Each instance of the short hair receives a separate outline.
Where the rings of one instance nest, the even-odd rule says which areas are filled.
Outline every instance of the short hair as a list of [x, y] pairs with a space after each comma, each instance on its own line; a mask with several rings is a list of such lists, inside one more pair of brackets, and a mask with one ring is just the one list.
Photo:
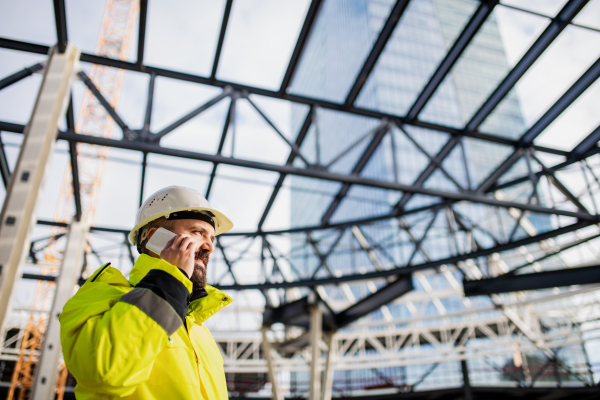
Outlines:
[[[151, 228], [158, 228], [162, 227], [168, 230], [172, 230], [175, 224], [175, 220], [170, 220], [163, 216], [157, 219], [152, 221], [138, 231], [139, 239], [143, 238], [143, 234], [144, 230], [147, 233]], [[141, 254], [145, 254], [149, 255], [146, 245], [149, 239], [146, 234], [146, 237], [142, 240], [138, 240], [137, 250]]]

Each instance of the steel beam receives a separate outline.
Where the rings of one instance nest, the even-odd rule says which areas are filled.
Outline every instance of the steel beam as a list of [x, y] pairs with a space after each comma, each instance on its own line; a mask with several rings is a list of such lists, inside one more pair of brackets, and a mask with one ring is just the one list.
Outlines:
[[[519, 140], [515, 152], [512, 154], [484, 180], [478, 189], [478, 191], [483, 193], [488, 191], [505, 172], [520, 158], [523, 153], [523, 148], [531, 146], [536, 138], [584, 92], [600, 77], [600, 59], [598, 59], [556, 102]], [[585, 140], [581, 142], [582, 148], [576, 148], [567, 156], [578, 158], [590, 150], [591, 146], [584, 144]], [[591, 141], [593, 147], [600, 137], [594, 141], [592, 136]], [[600, 135], [600, 127], [598, 131]]]
[[[454, 148], [460, 139], [458, 136], [454, 136], [448, 140], [448, 141], [439, 151], [433, 160], [429, 164], [421, 173], [417, 179], [413, 182], [412, 186], [422, 187], [427, 179], [431, 176], [436, 169], [437, 165], [441, 165], [442, 162], [445, 158]], [[409, 192], [404, 194], [398, 202], [394, 207], [394, 211], [398, 212], [398, 211], [402, 210], [411, 198], [412, 194]]]
[[475, 131], [500, 102], [534, 63], [553, 41], [586, 5], [589, 0], [570, 0], [566, 4], [526, 53], [479, 109], [473, 116], [465, 128], [466, 131]]
[[[69, 142], [69, 151], [71, 166], [73, 195], [75, 203], [75, 219], [80, 222], [82, 215], [82, 206], [80, 186], [78, 163], [77, 143], [73, 142]], [[72, 94], [69, 100], [66, 117], [67, 121], [67, 129], [75, 131], [75, 125]]]
[[365, 61], [359, 73], [344, 102], [344, 108], [348, 109], [353, 105], [361, 90], [370, 75], [393, 32], [401, 18], [410, 0], [397, 0], [380, 32], [378, 37], [373, 46], [369, 55]]
[[[269, 212], [282, 186], [287, 174], [280, 174], [280, 177], [275, 185], [271, 196], [265, 208], [258, 224], [257, 229], [260, 231], [265, 222]], [[312, 123], [315, 122], [315, 117], [316, 109], [312, 106], [308, 112], [297, 136], [295, 142], [296, 147], [300, 149], [305, 138]], [[291, 166], [297, 154], [291, 151], [285, 165]]]
[[77, 75], [80, 79], [88, 88], [115, 122], [122, 130], [124, 139], [133, 140], [137, 137], [137, 134], [133, 132], [121, 118], [116, 111], [112, 106], [106, 99], [90, 78], [83, 71], [79, 71]]
[[413, 289], [412, 279], [410, 275], [399, 276], [396, 281], [390, 283], [376, 292], [356, 303], [338, 314], [336, 318], [338, 327], [343, 327], [374, 311], [407, 293]]
[[[192, 82], [224, 88], [228, 86], [236, 90], [267, 97], [280, 99], [337, 111], [344, 111], [352, 114], [374, 118], [394, 120], [399, 123], [447, 133], [453, 135], [472, 137], [486, 141], [512, 146], [516, 146], [517, 141], [476, 131], [466, 131], [443, 125], [419, 120], [411, 120], [388, 113], [364, 108], [356, 107], [345, 109], [343, 104], [304, 96], [249, 86], [233, 82], [217, 80], [213, 81], [209, 78], [191, 74], [144, 65], [140, 67], [134, 63], [85, 53], [81, 53], [81, 61], [150, 74], [178, 80]], [[40, 54], [46, 54], [49, 48], [48, 46], [23, 42], [5, 38], [0, 38], [0, 48], [4, 48]], [[553, 154], [561, 153], [558, 150], [536, 146], [536, 150]]]
[[[385, 135], [390, 129], [390, 127], [388, 123], [383, 120], [379, 128], [375, 133], [371, 141], [351, 171], [351, 174], [358, 177], [379, 146]], [[338, 192], [321, 218], [321, 223], [323, 226], [327, 226], [331, 218], [340, 205], [350, 189], [351, 185], [346, 182]]]
[[162, 137], [176, 129], [182, 125], [216, 104], [222, 100], [226, 97], [231, 95], [231, 88], [225, 88], [220, 94], [215, 97], [179, 119], [159, 132], [152, 136], [152, 142], [158, 143]]
[[323, 380], [322, 400], [331, 400], [332, 396], [333, 380], [334, 374], [334, 370], [333, 366], [336, 350], [337, 344], [336, 333], [331, 333], [327, 335], [328, 349], [326, 363]]
[[2, 268], [0, 274], [0, 327], [4, 324], [11, 305], [13, 289], [21, 275], [21, 270], [28, 248], [30, 230], [35, 220], [36, 205], [48, 159], [52, 153], [56, 139], [59, 119], [63, 116], [66, 109], [72, 81], [77, 68], [79, 51], [71, 45], [67, 45], [65, 52], [61, 54], [56, 47], [51, 51], [40, 88], [30, 120], [25, 130], [24, 137], [14, 174], [15, 179], [11, 179], [0, 217], [0, 264]]
[[321, 396], [321, 364], [320, 366], [321, 352], [320, 343], [322, 339], [322, 332], [323, 316], [322, 309], [316, 306], [311, 306], [309, 310], [310, 314], [310, 331], [309, 335], [310, 339], [311, 352], [310, 373], [309, 400], [320, 400]]
[[9, 187], [10, 178], [11, 174], [6, 155], [0, 132], [0, 174], [2, 178], [5, 188]]
[[470, 382], [468, 369], [467, 362], [466, 360], [461, 360], [461, 368], [463, 380], [463, 390], [464, 400], [472, 400], [474, 399], [473, 392]]
[[148, 9], [148, 0], [140, 0], [140, 8], [138, 32], [138, 39], [137, 56], [136, 65], [140, 69], [143, 65], [144, 54], [145, 48], [146, 28]]
[[515, 208], [544, 214], [568, 216], [589, 221], [597, 221], [600, 217], [585, 213], [548, 208], [537, 205], [503, 201], [491, 197], [465, 193], [448, 192], [411, 185], [406, 185], [393, 182], [374, 180], [355, 175], [347, 175], [332, 173], [315, 169], [304, 169], [291, 166], [271, 164], [216, 155], [200, 153], [177, 149], [167, 148], [151, 144], [137, 142], [117, 140], [69, 132], [61, 132], [58, 139], [80, 142], [150, 153], [167, 155], [216, 163], [270, 171], [344, 183], [360, 185], [420, 194], [458, 201], [466, 201], [491, 205], [506, 208]]
[[600, 126], [599, 126], [576, 146], [571, 152], [568, 158], [568, 161], [574, 161], [582, 159], [586, 153], [595, 148], [597, 149], [597, 144], [600, 139]]
[[362, 274], [346, 275], [336, 277], [304, 280], [300, 280], [292, 282], [270, 283], [262, 283], [238, 285], [214, 285], [220, 289], [225, 290], [264, 289], [300, 287], [315, 287], [320, 285], [337, 284], [354, 281], [365, 281], [392, 276], [409, 274], [421, 270], [434, 268], [444, 265], [451, 265], [465, 260], [488, 256], [495, 253], [505, 251], [535, 243], [583, 228], [593, 224], [592, 222], [584, 221], [580, 221], [568, 226], [551, 231], [543, 233], [533, 237], [529, 237], [509, 243], [458, 255], [410, 266], [401, 266], [382, 271], [375, 271]]
[[213, 62], [213, 65], [210, 77], [210, 79], [214, 81], [216, 79], [216, 75], [224, 41], [225, 36], [229, 18], [230, 16], [233, 0], [227, 0], [225, 7], [219, 36], [216, 50]]
[[490, 1], [482, 1], [478, 8], [473, 15], [448, 53], [415, 101], [406, 116], [407, 120], [413, 120], [417, 118], [420, 112], [452, 68], [493, 10], [498, 1], [494, 0]]
[[490, 294], [542, 289], [575, 285], [583, 285], [596, 283], [600, 283], [600, 265], [577, 268], [572, 268], [517, 275], [510, 274], [497, 277], [478, 280], [463, 280], [464, 291], [466, 296], [486, 295]]
[[[570, 157], [567, 153], [567, 160], [561, 163], [548, 168], [549, 170], [554, 172], [562, 169], [579, 161], [584, 160], [597, 154], [600, 153], [600, 148], [596, 146], [591, 148], [590, 150], [581, 156], [577, 157]], [[528, 175], [517, 178], [505, 183], [495, 185], [488, 189], [488, 192], [499, 190], [516, 185], [523, 182], [530, 180], [529, 173]], [[539, 171], [533, 174], [538, 178], [546, 174], [542, 171]]]
[[[237, 98], [237, 94], [232, 94], [228, 111], [223, 128], [217, 152], [218, 156], [222, 153], [228, 131], [231, 127], [233, 136], [232, 139], [232, 144], [236, 136], [234, 135], [235, 128], [236, 106]], [[218, 163], [214, 163], [213, 168], [209, 180], [205, 194], [205, 198], [209, 198], [216, 174]]]
[[263, 326], [269, 327], [275, 323], [284, 323], [282, 324], [302, 327], [308, 329], [310, 328], [310, 308], [321, 308], [322, 331], [329, 332], [337, 329], [335, 313], [330, 309], [328, 305], [313, 292], [308, 296], [300, 299], [277, 307], [266, 306], [263, 315]]
[[42, 63], [38, 63], [33, 65], [15, 73], [7, 77], [0, 80], [0, 90], [1, 90], [29, 76], [38, 71], [42, 70], [44, 67]]
[[600, 58], [586, 70], [586, 71], [554, 104], [519, 140], [518, 146], [528, 146], [560, 115], [584, 92], [600, 77]]
[[293, 78], [294, 74], [303, 52], [315, 22], [323, 0], [312, 0], [310, 5], [297, 41], [285, 74], [279, 89], [280, 94], [286, 93], [289, 86]]
[[65, 0], [54, 0], [54, 8], [55, 22], [57, 41], [58, 52], [62, 54], [66, 51], [66, 48], [68, 43], [65, 4]]
[[31, 400], [54, 400], [56, 383], [58, 375], [58, 366], [61, 355], [60, 326], [58, 318], [66, 302], [73, 294], [78, 281], [85, 251], [89, 229], [88, 221], [75, 221], [70, 225], [66, 248], [64, 254], [59, 276], [56, 280], [56, 289], [52, 307], [41, 351], [41, 355], [37, 365]]
[[271, 352], [271, 346], [266, 334], [268, 328], [264, 327], [261, 329], [262, 337], [261, 345], [263, 352], [265, 360], [266, 358], [268, 369], [268, 377], [271, 384], [272, 400], [285, 400], [278, 384], [273, 359]]
[[[81, 61], [150, 74], [183, 81], [187, 81], [224, 88], [228, 86], [236, 90], [267, 97], [280, 99], [308, 105], [316, 106], [337, 111], [345, 111], [351, 114], [382, 119], [397, 120], [401, 123], [428, 129], [436, 130], [454, 135], [463, 135], [506, 145], [516, 145], [516, 141], [494, 135], [485, 134], [480, 132], [470, 132], [430, 122], [416, 120], [410, 121], [404, 118], [391, 114], [374, 110], [356, 107], [346, 110], [342, 104], [320, 99], [276, 91], [244, 85], [238, 83], [218, 80], [212, 81], [206, 77], [170, 70], [145, 65], [139, 68], [133, 63], [95, 55], [83, 53], [81, 57]], [[39, 54], [46, 54], [49, 48], [47, 46], [17, 41], [0, 37], [0, 48], [5, 48]], [[548, 149], [550, 153], [555, 153], [556, 149]], [[539, 151], [545, 151], [541, 146]]]
[[150, 133], [150, 129], [152, 113], [155, 88], [156, 75], [151, 73], [150, 77], [148, 89], [148, 93], [145, 113], [144, 124], [141, 132], [142, 140], [147, 140]]

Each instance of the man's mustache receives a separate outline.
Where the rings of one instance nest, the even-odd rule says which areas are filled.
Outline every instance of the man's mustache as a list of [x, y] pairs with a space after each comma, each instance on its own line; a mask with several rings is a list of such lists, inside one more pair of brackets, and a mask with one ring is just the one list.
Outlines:
[[210, 257], [210, 253], [207, 251], [209, 250], [201, 250], [197, 252], [196, 251], [195, 259], [198, 260], [202, 260], [206, 266], [208, 264]]

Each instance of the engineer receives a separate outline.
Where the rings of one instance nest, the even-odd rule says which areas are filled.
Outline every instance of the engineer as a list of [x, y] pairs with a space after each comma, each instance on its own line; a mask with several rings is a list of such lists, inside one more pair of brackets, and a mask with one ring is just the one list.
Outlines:
[[[208, 261], [213, 250], [215, 236], [230, 230], [233, 225], [227, 217], [213, 208], [200, 193], [185, 187], [169, 186], [151, 195], [140, 208], [130, 238], [141, 254], [127, 278], [118, 270], [107, 264], [95, 272], [66, 304], [60, 316], [62, 345], [66, 366], [78, 382], [74, 393], [78, 400], [97, 399], [228, 399], [222, 356], [210, 332], [204, 324], [206, 320], [232, 301], [228, 295], [206, 284]], [[160, 226], [177, 234], [158, 255], [147, 249], [146, 244]]]

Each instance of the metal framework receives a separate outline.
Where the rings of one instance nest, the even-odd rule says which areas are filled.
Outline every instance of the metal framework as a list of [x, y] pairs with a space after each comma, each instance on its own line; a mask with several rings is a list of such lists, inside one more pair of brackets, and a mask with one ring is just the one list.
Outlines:
[[[306, 314], [310, 307], [298, 293], [316, 293], [336, 316], [338, 328], [352, 323], [353, 329], [337, 332], [328, 344], [321, 344], [331, 357], [322, 357], [324, 371], [326, 358], [335, 371], [363, 369], [374, 371], [390, 389], [413, 392], [442, 364], [459, 361], [462, 377], [456, 378], [468, 399], [474, 393], [473, 360], [488, 360], [503, 354], [542, 352], [544, 357], [540, 371], [525, 365], [504, 373], [518, 387], [533, 387], [553, 367], [558, 383], [572, 379], [586, 386], [596, 386], [589, 366], [575, 366], [561, 360], [560, 348], [583, 344], [597, 330], [585, 324], [598, 319], [597, 286], [567, 287], [576, 284], [598, 283], [596, 262], [573, 265], [561, 255], [570, 250], [586, 248], [597, 255], [600, 217], [596, 197], [600, 187], [598, 156], [599, 126], [569, 152], [535, 145], [534, 141], [600, 77], [600, 58], [529, 128], [516, 140], [484, 131], [481, 126], [524, 75], [589, 2], [584, 0], [569, 0], [511, 70], [460, 128], [431, 122], [419, 118], [443, 81], [447, 79], [497, 7], [506, 7], [495, 0], [482, 0], [403, 116], [358, 106], [356, 101], [411, 4], [409, 0], [397, 0], [392, 7], [343, 101], [337, 102], [296, 94], [290, 87], [326, 1], [312, 0], [278, 91], [220, 80], [217, 74], [234, 1], [227, 0], [210, 75], [201, 76], [144, 64], [148, 6], [147, 0], [140, 1], [137, 61], [129, 62], [105, 56], [82, 53], [79, 61], [147, 74], [150, 78], [143, 126], [131, 128], [83, 71], [77, 75], [124, 134], [120, 140], [76, 132], [70, 102], [66, 130], [58, 133], [58, 140], [68, 141], [72, 161], [75, 219], [82, 217], [81, 187], [75, 154], [77, 144], [97, 145], [142, 153], [140, 203], [144, 195], [148, 154], [160, 154], [213, 163], [205, 195], [210, 199], [219, 164], [279, 173], [255, 230], [227, 234], [217, 241], [222, 277], [231, 277], [231, 284], [217, 278], [219, 288], [240, 291], [258, 289], [264, 295], [267, 309], [304, 304], [298, 315]], [[278, 371], [307, 372], [318, 351], [292, 345], [309, 342], [308, 315], [304, 323], [274, 334], [271, 345], [260, 352], [261, 334], [249, 339], [223, 334], [221, 345], [228, 374], [268, 373], [272, 381]], [[341, 184], [329, 197], [316, 224], [279, 230], [264, 230], [265, 223], [289, 176]], [[236, 113], [239, 103], [246, 102], [286, 144], [290, 154], [281, 165], [223, 155], [226, 140], [235, 140]], [[308, 161], [305, 140], [311, 130], [316, 130], [323, 111], [336, 111], [369, 118], [376, 122], [357, 142], [344, 145], [329, 163]], [[157, 132], [150, 130], [157, 76], [222, 88], [222, 92]], [[221, 102], [229, 105], [216, 154], [169, 148], [161, 145], [161, 139]], [[427, 162], [410, 184], [395, 179], [374, 179], [364, 174], [370, 161], [398, 138], [408, 141]], [[388, 211], [367, 217], [335, 219], [336, 213], [356, 188], [375, 188], [399, 195]], [[255, 100], [261, 96], [309, 106], [294, 140], [287, 137]], [[477, 184], [469, 177], [470, 166], [464, 143], [469, 139], [510, 149], [509, 154]], [[261, 276], [250, 283], [236, 276], [236, 264], [260, 241], [259, 250], [251, 255], [261, 262]], [[401, 382], [385, 377], [384, 368], [429, 365], [421, 376]], [[127, 240], [127, 231], [100, 225], [90, 227], [91, 235], [109, 234], [119, 238], [119, 243], [133, 264], [134, 254]], [[47, 55], [49, 47], [0, 37], [0, 48]], [[448, 138], [434, 153], [423, 146], [413, 129], [433, 130]], [[58, 49], [66, 48], [67, 38], [64, 0], [55, 1]], [[358, 268], [343, 271], [330, 264], [333, 257], [347, 254], [364, 261]], [[0, 91], [45, 67], [38, 63], [1, 80]], [[457, 153], [461, 153], [467, 180], [458, 179], [444, 162]], [[336, 162], [358, 149], [362, 151], [345, 173], [336, 172]], [[7, 187], [11, 176], [3, 146], [0, 142], [0, 172]], [[575, 173], [586, 182], [586, 189], [576, 193], [565, 181]], [[375, 312], [382, 316], [381, 330], [370, 330], [365, 315]], [[466, 310], [456, 315], [447, 312], [444, 302], [458, 299]], [[23, 133], [26, 126], [0, 121], [0, 131]], [[292, 238], [296, 245], [287, 253], [274, 244], [281, 237]], [[432, 251], [430, 243], [441, 236], [447, 238], [448, 251]], [[391, 314], [387, 304], [406, 308], [411, 317], [398, 319]], [[391, 254], [398, 238], [410, 251], [400, 259]], [[279, 384], [278, 398], [283, 393], [307, 394], [310, 388], [296, 389]], [[371, 237], [373, 226], [390, 228], [388, 237]], [[436, 173], [449, 184], [440, 188], [427, 184]], [[313, 263], [308, 272], [294, 267], [298, 259]], [[546, 165], [541, 155], [554, 155], [561, 160], [554, 165]], [[543, 228], [531, 222], [542, 215], [552, 222]], [[338, 378], [326, 374], [325, 382], [332, 378], [333, 393], [340, 392]], [[353, 290], [357, 282], [370, 291], [358, 297]], [[463, 292], [484, 295], [485, 301], [471, 301]], [[52, 276], [25, 274], [23, 278], [53, 280]], [[554, 299], [569, 299], [554, 308], [544, 306]], [[37, 221], [41, 225], [66, 226], [65, 222]], [[443, 279], [446, 288], [438, 291], [432, 284]], [[428, 199], [425, 205], [413, 206], [416, 197]], [[571, 311], [570, 301], [581, 301], [583, 306]], [[31, 258], [42, 249], [31, 243]], [[516, 165], [525, 165], [519, 174], [510, 174]], [[410, 276], [420, 289], [411, 292]], [[311, 397], [320, 395], [318, 388], [311, 386]], [[402, 286], [401, 297], [390, 294]], [[398, 162], [395, 150], [391, 152], [394, 166]], [[465, 277], [465, 290], [456, 275]], [[321, 336], [312, 331], [313, 343]], [[549, 293], [533, 290], [549, 287]], [[526, 290], [531, 292], [498, 294]], [[426, 309], [434, 315], [423, 316]]]

